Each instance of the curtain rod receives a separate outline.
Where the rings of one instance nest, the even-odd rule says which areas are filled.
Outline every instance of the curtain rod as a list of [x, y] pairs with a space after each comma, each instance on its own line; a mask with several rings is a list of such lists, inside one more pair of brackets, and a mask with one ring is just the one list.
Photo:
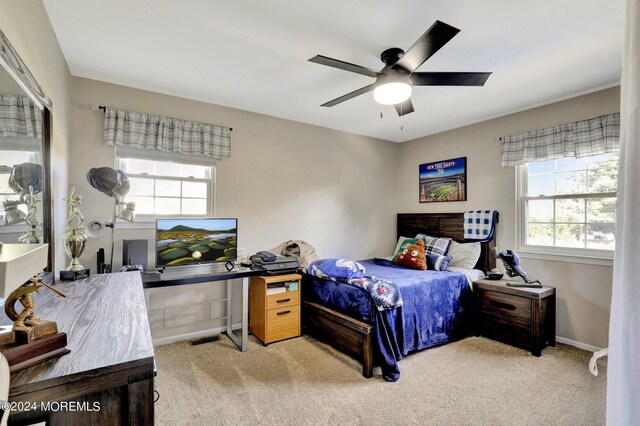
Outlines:
[[[92, 110], [101, 110], [104, 112], [106, 112], [106, 106], [96, 104], [92, 104], [91, 107]], [[233, 131], [233, 128], [229, 127], [230, 131]]]

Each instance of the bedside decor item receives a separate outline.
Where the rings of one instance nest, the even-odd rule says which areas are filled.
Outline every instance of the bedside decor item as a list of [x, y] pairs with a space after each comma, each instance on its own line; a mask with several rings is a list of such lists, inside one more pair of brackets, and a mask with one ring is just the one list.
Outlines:
[[466, 157], [459, 158], [423, 164], [419, 165], [419, 203], [455, 201], [467, 201], [467, 180]]
[[497, 268], [495, 268], [493, 269], [487, 273], [487, 279], [492, 280], [501, 280], [503, 276], [503, 272], [502, 274]]
[[539, 280], [531, 280], [528, 278], [526, 273], [520, 265], [520, 258], [517, 253], [511, 250], [506, 250], [499, 252], [498, 248], [494, 247], [493, 249], [494, 253], [502, 262], [509, 277], [518, 277], [522, 278], [523, 282], [517, 281], [507, 281], [506, 285], [512, 287], [521, 287], [542, 288], [542, 285]]
[[[60, 279], [65, 280], [73, 280], [87, 277], [90, 273], [89, 269], [83, 267], [80, 263], [79, 258], [85, 250], [87, 238], [85, 232], [84, 217], [80, 210], [80, 206], [82, 201], [82, 196], [75, 193], [75, 187], [73, 187], [68, 198], [66, 200], [68, 207], [68, 214], [69, 216], [65, 225], [66, 233], [64, 237], [64, 245], [66, 254], [71, 258], [71, 262], [65, 271], [60, 271]], [[75, 225], [73, 221], [77, 221]]]
[[[61, 356], [69, 352], [66, 348], [66, 334], [58, 332], [57, 323], [43, 319], [35, 315], [35, 305], [32, 293], [37, 292], [44, 286], [61, 296], [66, 297], [65, 293], [44, 282], [38, 275], [47, 265], [48, 255], [48, 244], [5, 244], [3, 251], [0, 255], [0, 297], [6, 297], [4, 308], [8, 318], [13, 321], [13, 325], [1, 327], [0, 338], [0, 350], [7, 359], [12, 373], [52, 358]], [[16, 310], [16, 302], [23, 306], [21, 311]], [[30, 277], [30, 283], [25, 283]]]

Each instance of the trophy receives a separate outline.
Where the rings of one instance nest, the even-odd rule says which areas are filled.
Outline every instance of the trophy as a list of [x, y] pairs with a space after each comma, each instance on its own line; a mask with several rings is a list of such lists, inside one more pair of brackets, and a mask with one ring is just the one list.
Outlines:
[[[66, 200], [68, 207], [69, 217], [65, 225], [66, 233], [64, 237], [64, 245], [66, 254], [71, 258], [71, 262], [65, 271], [60, 271], [60, 280], [73, 280], [88, 277], [90, 273], [89, 269], [83, 267], [80, 263], [79, 258], [82, 254], [86, 246], [87, 238], [85, 233], [84, 218], [80, 210], [82, 198], [80, 194], [75, 194], [75, 186]], [[77, 221], [77, 225], [73, 226], [75, 221]]]
[[29, 193], [25, 194], [24, 199], [24, 203], [27, 207], [27, 213], [24, 219], [27, 226], [27, 233], [19, 238], [19, 243], [32, 244], [36, 244], [40, 243], [40, 235], [38, 231], [41, 229], [40, 222], [38, 219], [37, 208], [37, 203], [41, 201], [37, 199], [36, 194], [32, 185], [29, 185]]

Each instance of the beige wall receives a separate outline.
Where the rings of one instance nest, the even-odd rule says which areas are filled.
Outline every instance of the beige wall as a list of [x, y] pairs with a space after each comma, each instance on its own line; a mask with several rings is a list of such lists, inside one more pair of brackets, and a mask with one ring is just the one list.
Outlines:
[[[90, 167], [113, 166], [114, 150], [103, 142], [103, 112], [90, 109], [92, 103], [228, 126], [234, 129], [232, 136], [232, 158], [219, 162], [216, 171], [216, 215], [222, 217], [239, 217], [239, 246], [252, 252], [270, 248], [287, 239], [303, 239], [314, 245], [320, 255], [365, 258], [390, 252], [394, 245], [395, 205], [388, 199], [394, 197], [397, 147], [394, 143], [243, 111], [81, 78], [73, 78], [72, 97], [72, 149], [70, 155], [70, 182], [83, 196], [83, 211], [86, 219], [108, 220], [113, 200], [87, 185], [85, 174]], [[116, 234], [116, 266], [120, 265], [120, 247], [122, 238], [153, 238], [153, 231], [121, 229]], [[95, 253], [98, 247], [107, 247], [107, 238], [91, 240], [81, 262], [95, 271]]]
[[71, 88], [71, 76], [41, 0], [0, 0], [0, 27], [48, 96], [53, 100], [52, 119], [52, 160], [53, 190], [56, 245], [56, 262], [58, 270], [66, 262], [60, 236], [63, 234], [65, 215], [62, 199], [66, 195], [68, 178], [68, 148], [70, 121], [69, 107]]
[[[404, 143], [399, 145], [400, 152], [397, 194], [397, 206], [399, 211], [410, 212], [447, 212], [494, 208], [500, 212], [497, 245], [503, 248], [515, 248], [516, 217], [515, 167], [502, 168], [499, 137], [551, 126], [619, 111], [619, 86], [578, 97]], [[562, 337], [599, 347], [606, 347], [608, 339], [609, 308], [611, 299], [612, 267], [559, 262], [524, 259], [524, 267], [530, 275], [540, 279], [546, 284], [557, 287], [558, 309], [558, 321], [557, 334]], [[418, 199], [418, 164], [464, 156], [468, 159], [468, 201], [464, 202], [433, 204], [419, 204]]]

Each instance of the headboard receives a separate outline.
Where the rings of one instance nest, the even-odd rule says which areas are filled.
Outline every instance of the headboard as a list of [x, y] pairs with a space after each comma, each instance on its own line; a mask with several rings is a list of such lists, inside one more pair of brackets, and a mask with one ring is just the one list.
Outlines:
[[[397, 239], [401, 236], [412, 237], [419, 233], [440, 237], [449, 237], [456, 241], [461, 243], [465, 242], [463, 225], [464, 217], [464, 213], [399, 213], [397, 216]], [[495, 247], [495, 238], [490, 241], [481, 243], [481, 254], [475, 268], [486, 272], [496, 267], [496, 259], [492, 249]]]

